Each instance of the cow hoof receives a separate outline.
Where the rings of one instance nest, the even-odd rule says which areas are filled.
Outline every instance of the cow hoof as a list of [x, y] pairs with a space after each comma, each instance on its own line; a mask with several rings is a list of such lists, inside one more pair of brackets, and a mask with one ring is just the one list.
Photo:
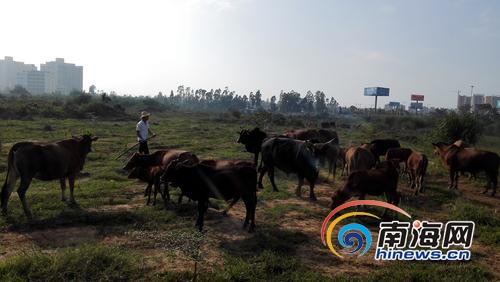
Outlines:
[[491, 197], [494, 197], [495, 196], [495, 192], [492, 192], [491, 195]]
[[487, 189], [483, 191], [482, 194], [486, 194], [488, 191], [488, 189]]
[[253, 225], [251, 225], [248, 230], [248, 233], [252, 233], [255, 232], [255, 226]]

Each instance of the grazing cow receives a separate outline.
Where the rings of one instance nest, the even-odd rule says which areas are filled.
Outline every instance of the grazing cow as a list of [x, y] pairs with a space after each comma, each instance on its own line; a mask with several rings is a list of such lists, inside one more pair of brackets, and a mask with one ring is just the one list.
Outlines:
[[339, 139], [337, 134], [334, 130], [318, 129], [320, 130], [314, 129], [302, 129], [300, 130], [294, 130], [288, 131], [278, 137], [283, 137], [288, 138], [305, 141], [310, 141], [314, 143], [322, 143], [327, 142], [330, 140], [335, 139], [337, 144], [339, 143]]
[[258, 162], [258, 158], [261, 148], [263, 140], [267, 138], [267, 134], [257, 127], [252, 130], [241, 130], [239, 133], [239, 137], [237, 142], [245, 145], [247, 152], [254, 154], [254, 164], [256, 168]]
[[440, 157], [442, 161], [449, 170], [450, 185], [448, 189], [458, 189], [458, 182], [459, 172], [469, 172], [473, 174], [483, 171], [485, 172], [488, 180], [485, 191], [482, 193], [486, 193], [492, 187], [492, 196], [494, 196], [496, 192], [498, 175], [498, 171], [500, 164], [500, 158], [497, 153], [471, 148], [460, 148], [453, 144], [449, 145], [442, 142], [437, 143], [432, 143], [435, 149], [434, 153]]
[[159, 191], [165, 203], [170, 200], [169, 193], [162, 193], [160, 189], [161, 181], [160, 183], [160, 178], [163, 172], [163, 166], [155, 166], [145, 167], [137, 166], [132, 169], [128, 176], [129, 179], [138, 179], [147, 183], [145, 190], [145, 196], [148, 197], [146, 205], [149, 205], [151, 201], [152, 187], [154, 187], [154, 192], [153, 205], [157, 204], [156, 203], [156, 198]]
[[360, 170], [366, 170], [370, 169], [375, 166], [375, 159], [372, 153], [368, 150], [361, 147], [350, 147], [346, 152], [347, 175], [350, 175], [353, 171]]
[[406, 167], [408, 171], [410, 183], [410, 187], [415, 190], [415, 196], [420, 192], [424, 192], [425, 187], [424, 186], [424, 178], [426, 174], [428, 164], [428, 160], [426, 155], [415, 151], [413, 151], [408, 158], [406, 163]]
[[6, 214], [8, 201], [11, 193], [18, 178], [21, 179], [17, 192], [21, 201], [25, 213], [28, 218], [31, 218], [31, 212], [27, 203], [25, 194], [33, 178], [46, 181], [59, 179], [62, 193], [61, 201], [66, 201], [65, 195], [66, 183], [66, 179], [68, 179], [70, 190], [70, 202], [75, 204], [74, 193], [74, 184], [76, 176], [83, 168], [87, 154], [91, 151], [91, 144], [99, 138], [89, 135], [84, 135], [82, 136], [60, 141], [56, 143], [44, 144], [29, 142], [24, 142], [16, 143], [10, 150], [8, 156], [8, 161], [7, 176], [2, 190], [1, 201], [1, 205], [2, 213]]
[[[164, 170], [172, 160], [178, 159], [182, 161], [186, 160], [190, 163], [198, 163], [199, 160], [195, 154], [183, 150], [171, 149], [164, 150], [159, 150], [151, 154], [143, 154], [135, 153], [129, 160], [123, 169], [126, 170], [131, 170], [135, 168], [141, 168], [134, 173], [144, 173], [139, 177], [133, 177], [148, 183], [145, 189], [145, 197], [151, 194], [151, 186], [155, 183], [161, 184], [160, 179], [162, 173], [159, 172], [154, 174], [154, 178], [149, 181], [143, 179], [148, 179], [147, 175], [150, 168], [159, 166]], [[164, 193], [160, 193], [163, 199], [169, 201], [170, 197], [169, 191], [167, 182], [165, 184]], [[182, 193], [178, 199], [179, 204], [182, 200]], [[154, 193], [161, 192], [161, 190], [159, 190]], [[148, 197], [148, 202], [149, 204], [150, 197]]]
[[325, 143], [314, 143], [314, 156], [319, 159], [321, 165], [324, 165], [326, 159], [328, 163], [328, 175], [325, 181], [328, 181], [330, 174], [333, 174], [333, 180], [335, 180], [336, 170], [337, 164], [337, 160], [339, 157], [341, 149], [335, 141], [335, 138]]
[[397, 148], [401, 147], [399, 141], [394, 139], [377, 139], [370, 142], [371, 148], [371, 150], [370, 150], [375, 157], [377, 163], [379, 162], [379, 158], [380, 156], [384, 156], [387, 152], [388, 149], [393, 148]]
[[278, 191], [274, 179], [274, 168], [276, 167], [286, 173], [295, 173], [298, 177], [298, 185], [296, 191], [297, 196], [301, 197], [301, 188], [303, 184], [304, 178], [308, 180], [310, 187], [310, 200], [316, 200], [314, 193], [314, 188], [318, 175], [318, 170], [315, 165], [312, 143], [305, 141], [296, 140], [287, 138], [269, 138], [262, 145], [262, 156], [259, 179], [259, 187], [262, 188], [262, 179], [265, 173], [267, 172], [274, 191]]
[[[332, 210], [344, 203], [350, 198], [354, 196], [359, 196], [360, 201], [364, 199], [366, 195], [380, 196], [384, 194], [388, 203], [398, 206], [400, 197], [397, 191], [398, 179], [398, 173], [392, 162], [383, 162], [379, 168], [360, 171], [355, 171], [350, 174], [344, 186], [340, 189], [334, 192], [331, 198], [331, 202], [330, 207]], [[383, 213], [386, 214], [387, 208]]]
[[173, 185], [181, 188], [183, 194], [193, 200], [198, 201], [198, 217], [195, 225], [202, 231], [204, 218], [204, 214], [208, 208], [209, 198], [215, 198], [222, 199], [227, 201], [232, 200], [232, 204], [236, 203], [241, 197], [246, 207], [246, 215], [243, 227], [245, 228], [249, 225], [248, 231], [251, 232], [255, 229], [255, 212], [257, 200], [256, 195], [256, 185], [257, 173], [255, 167], [245, 165], [225, 166], [219, 168], [201, 163], [195, 164], [188, 164], [175, 159], [167, 168], [162, 178]]
[[411, 149], [407, 148], [392, 148], [388, 149], [385, 155], [385, 160], [387, 161], [391, 161], [394, 163], [404, 163], [404, 168], [403, 172], [407, 172], [407, 168], [406, 164], [409, 156], [411, 155], [413, 151]]

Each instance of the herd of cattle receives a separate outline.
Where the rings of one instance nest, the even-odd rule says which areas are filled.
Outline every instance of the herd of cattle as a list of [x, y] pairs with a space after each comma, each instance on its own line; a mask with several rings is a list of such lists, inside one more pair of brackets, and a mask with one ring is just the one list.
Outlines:
[[[197, 201], [198, 213], [196, 226], [202, 231], [204, 215], [210, 204], [209, 198], [223, 199], [229, 203], [224, 214], [241, 198], [245, 204], [246, 212], [244, 227], [251, 231], [255, 229], [255, 213], [257, 201], [257, 187], [263, 189], [262, 180], [267, 172], [273, 191], [278, 191], [274, 177], [276, 168], [288, 174], [296, 174], [298, 178], [296, 192], [297, 196], [301, 197], [304, 178], [309, 183], [309, 200], [316, 201], [314, 187], [318, 179], [320, 166], [327, 166], [328, 172], [327, 181], [331, 174], [335, 181], [337, 164], [341, 163], [342, 175], [347, 174], [347, 179], [344, 185], [333, 193], [330, 208], [334, 209], [352, 197], [356, 196], [362, 199], [367, 195], [379, 196], [384, 195], [389, 203], [398, 205], [400, 197], [398, 190], [398, 181], [401, 173], [407, 173], [411, 189], [415, 189], [415, 195], [425, 190], [424, 180], [429, 160], [425, 154], [406, 148], [402, 148], [396, 139], [378, 139], [358, 146], [340, 147], [337, 132], [327, 129], [309, 129], [290, 131], [282, 135], [270, 136], [258, 128], [250, 130], [242, 130], [237, 141], [245, 146], [247, 152], [254, 154], [254, 162], [235, 160], [200, 160], [194, 153], [177, 149], [159, 150], [151, 154], [134, 154], [123, 168], [129, 172], [128, 177], [138, 179], [147, 183], [145, 193], [147, 204], [154, 203], [159, 192], [166, 204], [170, 199], [169, 186], [179, 187], [181, 192], [178, 202], [185, 196], [191, 200]], [[20, 185], [17, 191], [27, 218], [32, 216], [25, 195], [33, 178], [44, 180], [60, 180], [61, 198], [65, 202], [66, 178], [70, 188], [70, 201], [74, 202], [73, 190], [76, 176], [83, 168], [87, 154], [91, 151], [91, 144], [98, 139], [89, 134], [53, 143], [43, 144], [28, 142], [19, 142], [9, 150], [7, 175], [1, 194], [1, 206], [2, 214], [6, 214], [8, 201], [16, 182], [20, 177]], [[450, 189], [457, 189], [459, 173], [469, 172], [473, 177], [480, 172], [485, 172], [487, 178], [486, 193], [491, 187], [493, 196], [496, 191], [500, 157], [495, 153], [476, 149], [460, 140], [452, 144], [433, 143], [435, 153], [449, 170], [450, 182]], [[259, 165], [259, 154], [262, 158]]]

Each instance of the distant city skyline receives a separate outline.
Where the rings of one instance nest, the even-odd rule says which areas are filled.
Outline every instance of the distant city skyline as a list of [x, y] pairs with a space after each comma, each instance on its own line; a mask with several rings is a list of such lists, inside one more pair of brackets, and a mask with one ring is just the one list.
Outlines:
[[379, 98], [380, 106], [396, 100], [409, 106], [411, 93], [425, 94], [425, 106], [455, 108], [457, 103], [457, 91], [469, 96], [471, 84], [476, 94], [500, 95], [500, 32], [500, 2], [492, 0], [478, 1], [435, 1], [427, 0], [415, 2], [387, 1], [330, 1], [182, 0], [141, 2], [137, 1], [27, 1], [5, 1], [0, 6], [5, 12], [0, 19], [0, 24], [7, 27], [0, 48], [0, 57], [9, 56], [27, 63], [49, 61], [58, 56], [85, 68], [83, 90], [93, 84], [102, 90], [135, 95], [155, 95], [159, 92], [168, 93], [181, 84], [193, 88], [215, 89], [227, 86], [241, 95], [260, 89], [265, 99], [291, 89], [304, 94], [308, 91], [323, 90], [328, 97], [333, 97], [343, 106], [356, 105], [368, 107], [373, 105], [373, 99], [363, 96], [364, 87], [378, 86], [390, 88], [390, 97]]

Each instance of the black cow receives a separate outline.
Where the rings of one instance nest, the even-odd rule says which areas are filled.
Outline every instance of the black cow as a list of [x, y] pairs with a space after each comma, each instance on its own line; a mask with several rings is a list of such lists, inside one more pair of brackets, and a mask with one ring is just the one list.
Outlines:
[[308, 181], [310, 186], [310, 200], [316, 200], [314, 193], [314, 186], [318, 176], [318, 170], [316, 166], [313, 153], [314, 149], [312, 144], [310, 142], [297, 140], [286, 138], [269, 138], [262, 145], [262, 156], [259, 179], [259, 187], [262, 188], [262, 178], [267, 171], [274, 191], [278, 191], [278, 190], [274, 181], [274, 167], [278, 168], [286, 173], [295, 173], [298, 177], [298, 185], [296, 191], [297, 196], [301, 196], [301, 189], [305, 177]]
[[204, 216], [209, 204], [209, 198], [214, 198], [223, 199], [227, 201], [232, 200], [233, 205], [240, 197], [244, 202], [246, 209], [246, 217], [244, 223], [243, 228], [249, 227], [248, 231], [251, 232], [255, 229], [255, 212], [257, 200], [256, 195], [256, 185], [257, 173], [255, 167], [251, 166], [243, 165], [226, 166], [218, 168], [213, 166], [200, 163], [194, 164], [190, 164], [174, 160], [168, 166], [162, 178], [163, 181], [168, 181], [174, 186], [178, 186], [182, 190], [182, 194], [193, 200], [198, 201], [198, 217], [195, 225], [202, 231], [203, 227]]
[[252, 130], [248, 130], [244, 129], [239, 132], [239, 137], [237, 142], [245, 145], [245, 149], [250, 153], [254, 153], [254, 165], [257, 166], [259, 153], [260, 153], [263, 140], [267, 138], [267, 134], [257, 127]]

